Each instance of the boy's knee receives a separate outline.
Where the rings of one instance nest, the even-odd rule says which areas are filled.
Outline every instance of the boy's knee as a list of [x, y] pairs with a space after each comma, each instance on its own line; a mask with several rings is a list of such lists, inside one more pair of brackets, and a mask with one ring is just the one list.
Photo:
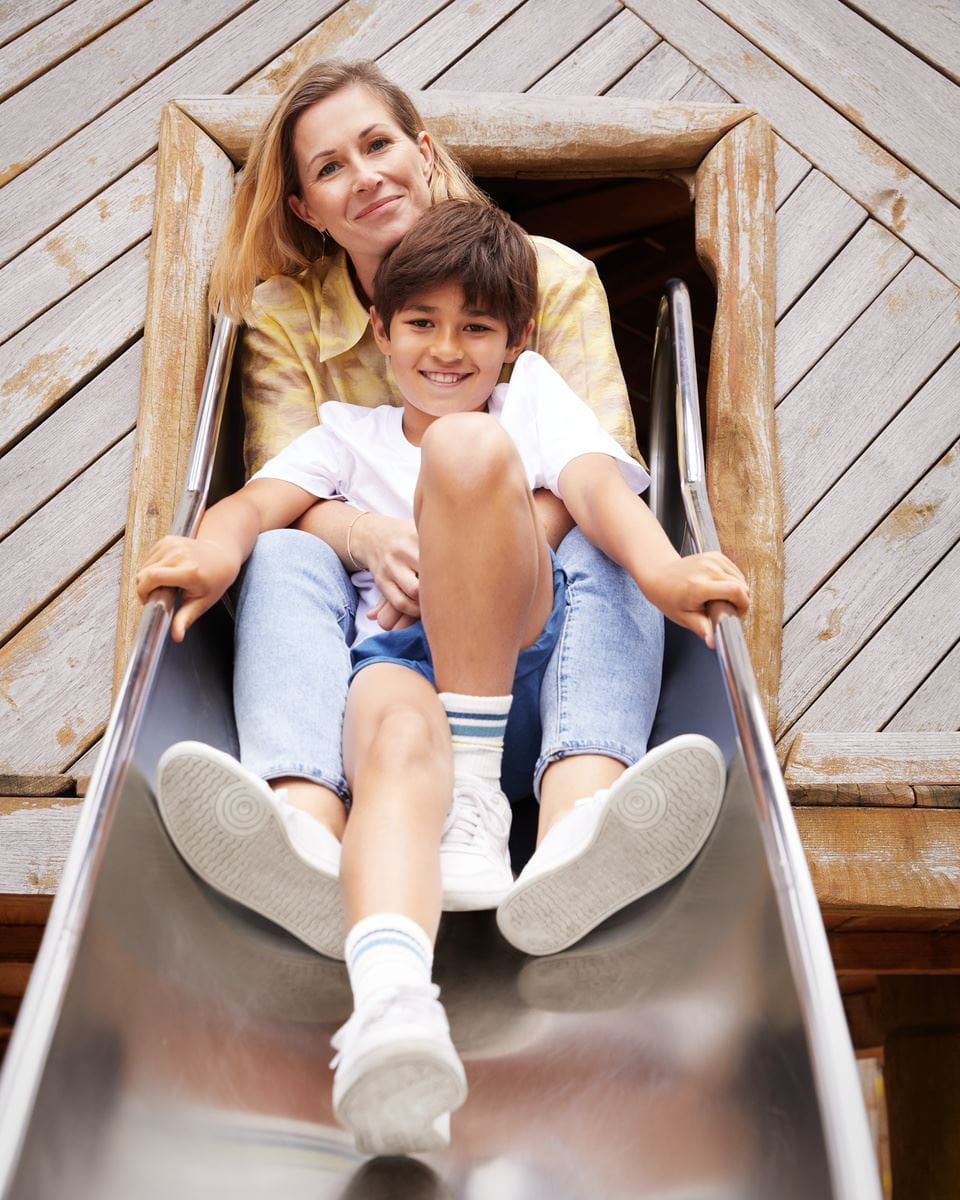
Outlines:
[[378, 715], [370, 752], [370, 757], [379, 760], [380, 768], [401, 771], [428, 767], [440, 750], [440, 741], [436, 722], [416, 704], [396, 700], [384, 707]]
[[448, 488], [456, 494], [477, 490], [486, 492], [493, 488], [500, 488], [512, 479], [525, 487], [526, 483], [521, 462], [514, 443], [496, 420], [486, 413], [458, 413], [444, 416], [433, 423], [424, 434], [421, 445], [421, 482]]

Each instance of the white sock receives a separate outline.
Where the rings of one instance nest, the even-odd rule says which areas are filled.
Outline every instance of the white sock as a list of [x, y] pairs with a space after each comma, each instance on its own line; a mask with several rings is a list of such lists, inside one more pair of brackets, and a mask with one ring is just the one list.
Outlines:
[[500, 777], [505, 730], [513, 696], [476, 696], [453, 693], [439, 693], [439, 697], [445, 709], [450, 726], [453, 747], [455, 779], [466, 774], [498, 782]]
[[362, 919], [351, 928], [345, 941], [345, 958], [354, 999], [354, 1007], [358, 1008], [375, 993], [384, 989], [401, 986], [429, 986], [432, 974], [433, 946], [425, 931], [412, 919], [397, 913], [379, 913]]

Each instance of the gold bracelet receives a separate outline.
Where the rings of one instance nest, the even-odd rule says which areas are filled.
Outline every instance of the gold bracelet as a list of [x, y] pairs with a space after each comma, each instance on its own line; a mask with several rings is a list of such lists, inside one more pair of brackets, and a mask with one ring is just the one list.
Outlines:
[[346, 538], [346, 554], [348, 558], [353, 566], [354, 571], [360, 571], [364, 568], [357, 562], [352, 552], [351, 545], [351, 536], [353, 529], [356, 524], [364, 515], [368, 515], [368, 509], [359, 513], [353, 518], [348, 527]]

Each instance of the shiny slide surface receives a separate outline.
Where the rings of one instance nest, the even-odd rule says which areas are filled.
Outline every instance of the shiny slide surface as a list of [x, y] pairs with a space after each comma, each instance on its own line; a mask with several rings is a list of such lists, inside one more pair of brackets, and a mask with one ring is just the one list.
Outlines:
[[[729, 760], [728, 784], [720, 819], [702, 854], [680, 878], [612, 919], [571, 950], [549, 958], [527, 959], [502, 941], [491, 913], [445, 915], [437, 947], [436, 974], [468, 1076], [471, 1096], [454, 1119], [450, 1151], [419, 1160], [364, 1160], [332, 1119], [329, 1037], [351, 1011], [346, 970], [212, 892], [183, 865], [160, 824], [152, 791], [157, 759], [170, 742], [193, 737], [236, 752], [230, 691], [232, 627], [219, 605], [177, 647], [166, 638], [173, 598], [159, 595], [147, 607], [0, 1081], [0, 1197], [4, 1200], [155, 1200], [453, 1196], [471, 1200], [879, 1200], [880, 1194], [852, 1055], [819, 915], [736, 618], [719, 619], [717, 655], [680, 629], [671, 628], [655, 742], [689, 730], [713, 736]], [[670, 530], [710, 549], [713, 523], [706, 505], [685, 291], [673, 282], [661, 307], [655, 387], [660, 399], [653, 454], [655, 506]], [[188, 484], [175, 531], [193, 530], [206, 493], [235, 330], [221, 320], [214, 341]]]

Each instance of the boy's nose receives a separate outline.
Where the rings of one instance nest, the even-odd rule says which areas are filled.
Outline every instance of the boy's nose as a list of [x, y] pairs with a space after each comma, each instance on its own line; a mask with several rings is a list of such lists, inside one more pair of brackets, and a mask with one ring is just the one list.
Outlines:
[[438, 330], [432, 346], [432, 353], [435, 358], [445, 361], [456, 361], [463, 357], [462, 347], [458, 338], [453, 334]]

